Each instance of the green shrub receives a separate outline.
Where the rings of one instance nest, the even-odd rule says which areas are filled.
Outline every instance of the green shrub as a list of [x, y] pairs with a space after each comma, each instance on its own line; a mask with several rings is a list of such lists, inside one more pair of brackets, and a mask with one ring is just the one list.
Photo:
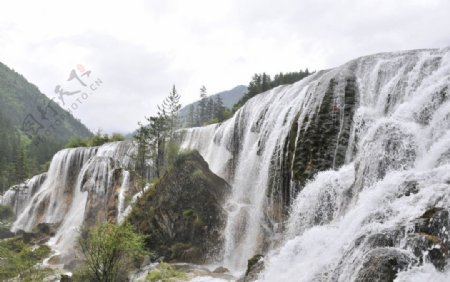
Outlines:
[[74, 281], [121, 281], [126, 278], [128, 268], [132, 265], [133, 261], [145, 255], [144, 246], [144, 237], [134, 232], [133, 228], [128, 224], [117, 225], [109, 223], [105, 223], [88, 230], [84, 230], [79, 240], [79, 247], [84, 257], [84, 263], [76, 272], [74, 276]]
[[72, 138], [74, 139], [70, 139], [68, 143], [65, 146], [65, 148], [70, 148], [83, 147], [87, 147], [88, 145], [88, 140], [86, 139], [76, 138]]
[[13, 219], [14, 217], [14, 213], [11, 207], [3, 205], [0, 205], [0, 220], [3, 221], [8, 221]]
[[165, 282], [176, 281], [181, 279], [186, 278], [186, 273], [178, 271], [172, 266], [166, 263], [162, 262], [161, 262], [156, 269], [150, 272], [147, 276], [147, 281], [153, 282], [160, 281]]
[[124, 141], [125, 139], [126, 138], [122, 135], [118, 133], [113, 133], [111, 137], [110, 136], [110, 140], [114, 142], [117, 141]]
[[110, 136], [107, 134], [103, 134], [99, 131], [92, 137], [87, 139], [75, 138], [70, 139], [68, 143], [65, 146], [65, 148], [87, 147], [98, 146], [100, 146], [106, 143], [110, 142], [121, 141], [125, 140], [125, 138], [122, 134], [115, 133]]

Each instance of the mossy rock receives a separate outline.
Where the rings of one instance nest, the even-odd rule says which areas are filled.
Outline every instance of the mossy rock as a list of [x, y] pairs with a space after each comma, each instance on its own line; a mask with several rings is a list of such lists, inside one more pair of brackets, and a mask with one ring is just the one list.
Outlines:
[[355, 280], [355, 281], [359, 282], [390, 281], [394, 281], [397, 276], [397, 273], [404, 270], [408, 268], [408, 266], [415, 262], [415, 260], [407, 255], [407, 254], [398, 250], [390, 248], [377, 248], [367, 253], [364, 258], [363, 266], [359, 271]]
[[264, 258], [264, 256], [259, 254], [258, 254], [249, 259], [248, 261], [246, 273], [247, 276], [249, 273], [260, 260]]
[[263, 271], [265, 266], [264, 263], [264, 256], [259, 254], [257, 254], [248, 260], [246, 272], [244, 276], [237, 280], [239, 282], [248, 282], [257, 281], [258, 279], [259, 274]]
[[419, 218], [430, 219], [438, 212], [444, 210], [443, 208], [439, 207], [433, 207], [424, 212], [424, 214]]
[[183, 261], [197, 263], [202, 263], [218, 252], [218, 247], [222, 242], [222, 230], [225, 224], [226, 214], [222, 206], [231, 189], [225, 181], [210, 171], [208, 165], [197, 151], [192, 151], [180, 155], [175, 161], [173, 167], [168, 170], [151, 189], [147, 190], [142, 197], [138, 199], [127, 220], [140, 232], [147, 235], [146, 246], [151, 250], [164, 257], [169, 261]]

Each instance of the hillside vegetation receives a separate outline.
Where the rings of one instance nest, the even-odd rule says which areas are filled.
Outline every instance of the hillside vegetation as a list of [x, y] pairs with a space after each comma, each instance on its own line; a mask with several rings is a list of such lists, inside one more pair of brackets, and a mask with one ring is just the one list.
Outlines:
[[20, 74], [0, 62], [0, 193], [12, 185], [16, 184], [33, 175], [45, 170], [46, 164], [56, 152], [62, 148], [71, 138], [86, 138], [92, 136], [91, 132], [77, 119], [43, 94], [39, 90], [36, 86], [30, 83]]

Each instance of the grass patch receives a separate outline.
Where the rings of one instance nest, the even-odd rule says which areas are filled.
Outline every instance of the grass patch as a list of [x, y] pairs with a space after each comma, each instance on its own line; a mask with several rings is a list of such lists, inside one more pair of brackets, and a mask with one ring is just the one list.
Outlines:
[[197, 169], [192, 173], [192, 177], [195, 179], [204, 179], [206, 178], [202, 171], [203, 170]]
[[38, 263], [42, 262], [42, 260], [50, 255], [51, 251], [49, 247], [44, 245], [38, 246], [33, 246], [25, 243], [21, 237], [15, 237], [8, 239], [0, 240], [0, 280], [3, 281], [14, 278], [18, 278], [19, 281], [40, 281], [47, 276], [52, 274], [53, 270], [36, 266]]

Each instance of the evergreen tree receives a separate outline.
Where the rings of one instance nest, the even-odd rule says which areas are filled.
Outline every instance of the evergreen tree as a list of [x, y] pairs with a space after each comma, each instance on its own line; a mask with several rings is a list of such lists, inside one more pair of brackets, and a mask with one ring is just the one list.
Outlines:
[[180, 96], [177, 91], [175, 86], [174, 84], [172, 90], [170, 93], [165, 99], [163, 102], [162, 106], [158, 106], [160, 113], [164, 113], [167, 121], [168, 130], [170, 131], [169, 134], [171, 136], [176, 128], [178, 128], [179, 124], [178, 116], [178, 112], [181, 108], [180, 100]]
[[199, 113], [198, 116], [198, 120], [197, 125], [199, 126], [203, 125], [207, 118], [206, 119], [207, 111], [207, 90], [205, 86], [202, 86], [200, 89], [200, 99], [198, 109]]
[[206, 112], [205, 121], [204, 123], [210, 123], [211, 121], [214, 117], [215, 107], [213, 98], [209, 98], [207, 102]]
[[223, 104], [223, 101], [220, 95], [217, 95], [216, 98], [214, 110], [214, 118], [217, 119], [218, 122], [222, 122], [224, 119], [224, 114], [225, 108]]
[[237, 111], [240, 107], [244, 105], [248, 100], [257, 95], [280, 85], [287, 84], [291, 84], [296, 82], [311, 74], [307, 68], [304, 71], [285, 73], [286, 74], [280, 73], [276, 75], [272, 81], [271, 76], [265, 73], [259, 74], [254, 74], [247, 88], [247, 92], [233, 107], [233, 112]]
[[135, 171], [141, 181], [140, 185], [142, 190], [145, 186], [145, 181], [150, 179], [149, 170], [149, 164], [148, 162], [152, 157], [151, 145], [149, 137], [149, 130], [148, 126], [138, 123], [139, 127], [134, 136], [133, 137], [137, 145], [137, 153], [133, 156], [135, 163]]
[[148, 125], [151, 153], [152, 159], [154, 164], [155, 172], [156, 177], [160, 177], [164, 166], [166, 138], [168, 137], [168, 130], [169, 128], [167, 120], [167, 115], [163, 112], [158, 112], [159, 115], [148, 118], [149, 125]]
[[[158, 111], [157, 115], [146, 118], [147, 124], [145, 125], [139, 124], [139, 129], [135, 134], [134, 138], [138, 148], [135, 157], [139, 171], [143, 180], [148, 180], [148, 175], [144, 172], [148, 170], [148, 164], [151, 163], [156, 177], [160, 177], [165, 169], [166, 165], [171, 158], [171, 154], [173, 151], [174, 133], [178, 125], [178, 112], [181, 107], [179, 102], [180, 97], [174, 85], [169, 95], [164, 100], [162, 104], [158, 106]], [[169, 154], [166, 154], [166, 148], [169, 148]]]
[[189, 107], [189, 111], [187, 121], [187, 127], [190, 127], [195, 126], [195, 109], [194, 105], [191, 104]]

